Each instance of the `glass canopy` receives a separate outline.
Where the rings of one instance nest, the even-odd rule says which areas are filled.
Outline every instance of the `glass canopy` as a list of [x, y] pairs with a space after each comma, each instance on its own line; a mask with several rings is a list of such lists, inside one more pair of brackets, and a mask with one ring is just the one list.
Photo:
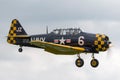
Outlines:
[[51, 32], [55, 34], [58, 35], [76, 35], [82, 32], [83, 31], [79, 28], [69, 28], [65, 29], [56, 29]]

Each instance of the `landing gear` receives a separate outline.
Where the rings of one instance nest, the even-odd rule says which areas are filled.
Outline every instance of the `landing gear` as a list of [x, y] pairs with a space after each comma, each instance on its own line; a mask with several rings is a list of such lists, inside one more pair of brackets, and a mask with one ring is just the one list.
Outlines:
[[81, 59], [79, 53], [78, 56], [77, 54], [78, 58], [75, 62], [75, 63], [77, 67], [81, 67], [85, 64], [84, 63], [83, 59]]
[[[77, 54], [78, 58], [75, 62], [75, 65], [78, 67], [82, 67], [84, 65], [84, 61], [81, 57], [80, 59], [80, 54]], [[94, 68], [98, 67], [99, 63], [99, 62], [96, 58], [95, 60], [94, 53], [92, 53], [92, 59], [90, 63], [93, 68]]]
[[17, 50], [20, 52], [24, 51], [23, 50], [21, 45], [20, 48]]
[[82, 67], [84, 64], [84, 63], [83, 59], [79, 58], [75, 61], [76, 66], [78, 67]]
[[90, 63], [92, 67], [96, 68], [99, 64], [98, 60], [96, 59], [92, 59]]
[[97, 66], [98, 68], [99, 62], [98, 60], [94, 58], [94, 54], [93, 52], [92, 57], [93, 58], [90, 63], [92, 67], [96, 68]]

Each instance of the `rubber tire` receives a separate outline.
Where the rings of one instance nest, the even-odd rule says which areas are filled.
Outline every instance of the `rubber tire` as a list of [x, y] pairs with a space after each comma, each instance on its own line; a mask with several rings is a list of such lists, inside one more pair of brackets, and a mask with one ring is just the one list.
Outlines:
[[90, 63], [93, 68], [94, 68], [98, 67], [99, 63], [100, 62], [96, 59], [92, 59]]
[[76, 66], [78, 67], [82, 67], [84, 64], [84, 63], [83, 59], [79, 58], [75, 61]]
[[21, 48], [19, 48], [18, 51], [21, 52], [24, 50]]

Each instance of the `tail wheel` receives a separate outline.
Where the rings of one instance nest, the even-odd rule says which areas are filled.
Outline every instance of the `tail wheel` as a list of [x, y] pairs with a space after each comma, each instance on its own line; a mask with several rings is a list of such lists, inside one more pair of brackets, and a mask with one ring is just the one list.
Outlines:
[[98, 67], [99, 63], [100, 62], [96, 59], [92, 59], [91, 62], [91, 66], [95, 68]]
[[79, 58], [75, 61], [76, 66], [78, 67], [82, 67], [84, 64], [84, 63], [83, 59]]
[[21, 48], [19, 48], [18, 51], [21, 52], [24, 50]]

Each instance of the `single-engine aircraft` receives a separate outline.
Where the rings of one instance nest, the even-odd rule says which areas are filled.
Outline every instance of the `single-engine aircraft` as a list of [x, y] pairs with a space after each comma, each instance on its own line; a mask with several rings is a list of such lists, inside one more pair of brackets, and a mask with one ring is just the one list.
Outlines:
[[14, 19], [11, 24], [10, 30], [8, 35], [7, 38], [7, 42], [14, 45], [19, 45], [20, 49], [19, 47], [18, 51], [21, 52], [23, 51], [22, 47], [25, 46], [39, 48], [41, 48], [48, 52], [59, 55], [74, 55], [76, 54], [78, 58], [76, 59], [75, 63], [77, 67], [82, 67], [84, 65], [84, 61], [80, 56], [81, 53], [92, 53], [92, 59], [90, 63], [93, 68], [96, 68], [99, 64], [99, 62], [94, 56], [95, 53], [99, 53], [101, 51], [105, 51], [109, 49], [111, 43], [108, 36], [107, 36], [103, 34], [95, 34], [83, 32], [80, 28], [74, 28], [60, 29], [56, 29], [54, 30], [50, 33], [48, 33], [48, 29], [46, 34], [30, 35], [27, 34], [17, 19]]

